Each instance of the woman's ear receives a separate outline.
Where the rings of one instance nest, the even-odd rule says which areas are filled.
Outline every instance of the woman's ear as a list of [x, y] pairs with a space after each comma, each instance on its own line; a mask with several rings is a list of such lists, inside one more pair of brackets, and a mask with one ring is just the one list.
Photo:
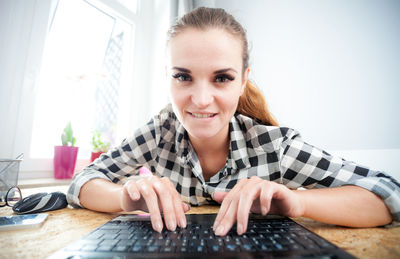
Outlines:
[[242, 83], [241, 88], [240, 95], [242, 95], [245, 89], [248, 79], [250, 71], [250, 68], [248, 68], [244, 71], [242, 79]]

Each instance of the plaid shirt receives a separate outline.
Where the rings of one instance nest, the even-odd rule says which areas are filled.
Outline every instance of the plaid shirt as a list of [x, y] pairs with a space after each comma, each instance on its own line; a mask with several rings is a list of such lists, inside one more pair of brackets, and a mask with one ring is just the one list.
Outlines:
[[297, 131], [289, 128], [262, 125], [243, 115], [236, 113], [229, 122], [230, 146], [229, 154], [225, 166], [206, 182], [202, 175], [202, 169], [198, 158], [189, 140], [188, 135], [182, 124], [178, 121], [169, 104], [146, 125], [138, 129], [133, 136], [124, 140], [121, 145], [103, 155], [80, 173], [75, 175], [67, 195], [68, 202], [75, 207], [81, 206], [78, 196], [82, 185], [91, 179], [100, 178], [121, 184], [125, 183], [129, 178], [136, 177], [141, 166], [145, 166], [151, 170], [153, 174], [162, 177], [168, 177], [172, 182], [181, 196], [182, 200], [193, 205], [200, 205], [214, 202], [210, 196], [216, 191], [230, 191], [240, 179], [257, 176], [263, 179], [283, 184], [289, 188], [296, 189], [300, 187], [311, 188], [321, 188], [348, 185], [357, 185], [373, 192], [382, 198], [390, 210], [394, 220], [400, 221], [400, 185], [396, 180], [382, 172], [374, 171], [330, 154], [304, 142]]

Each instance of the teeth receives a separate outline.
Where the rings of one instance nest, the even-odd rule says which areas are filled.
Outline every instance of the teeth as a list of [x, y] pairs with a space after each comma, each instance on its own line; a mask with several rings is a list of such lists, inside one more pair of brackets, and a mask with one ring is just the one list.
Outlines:
[[212, 117], [215, 115], [213, 114], [197, 114], [193, 113], [191, 114], [197, 118], [205, 118]]

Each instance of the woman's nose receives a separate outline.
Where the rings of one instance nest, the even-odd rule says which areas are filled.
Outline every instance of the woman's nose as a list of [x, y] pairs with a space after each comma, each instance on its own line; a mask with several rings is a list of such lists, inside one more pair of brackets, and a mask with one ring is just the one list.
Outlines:
[[192, 100], [193, 103], [200, 108], [202, 108], [206, 107], [212, 103], [214, 99], [213, 93], [209, 86], [205, 83], [202, 83], [193, 88], [193, 91], [191, 96]]

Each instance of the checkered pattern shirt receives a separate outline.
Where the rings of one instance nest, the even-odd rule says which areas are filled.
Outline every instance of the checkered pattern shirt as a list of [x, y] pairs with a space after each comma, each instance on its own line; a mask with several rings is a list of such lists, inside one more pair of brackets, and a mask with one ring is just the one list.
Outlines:
[[188, 134], [181, 123], [177, 119], [170, 104], [146, 125], [138, 129], [131, 137], [124, 140], [121, 145], [109, 151], [74, 177], [67, 196], [68, 202], [75, 207], [81, 206], [78, 196], [82, 185], [91, 179], [100, 178], [121, 184], [136, 176], [140, 167], [145, 166], [155, 175], [169, 178], [175, 186], [183, 201], [187, 202], [193, 205], [200, 205], [214, 202], [210, 196], [217, 191], [230, 191], [240, 179], [257, 176], [263, 179], [283, 184], [289, 188], [296, 189], [300, 187], [309, 188], [317, 188], [334, 187], [346, 185], [356, 185], [372, 191], [383, 199], [396, 221], [400, 221], [400, 186], [397, 181], [385, 173], [371, 170], [365, 167], [332, 155], [304, 142], [297, 131], [289, 128], [262, 125], [243, 115], [236, 113], [229, 122], [230, 148], [225, 166], [206, 182], [202, 175], [202, 169], [198, 158], [188, 138]]

